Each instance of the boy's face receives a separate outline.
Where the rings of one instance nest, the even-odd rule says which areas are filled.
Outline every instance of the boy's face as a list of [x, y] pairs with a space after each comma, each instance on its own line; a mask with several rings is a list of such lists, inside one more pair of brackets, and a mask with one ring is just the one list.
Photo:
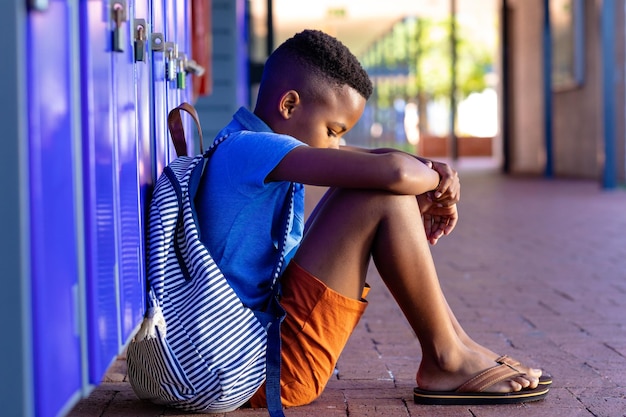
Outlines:
[[341, 89], [329, 87], [322, 95], [323, 99], [312, 100], [302, 97], [291, 113], [289, 118], [283, 125], [283, 133], [289, 134], [312, 147], [338, 149], [341, 137], [355, 125], [363, 113], [366, 101], [357, 91], [345, 84]]

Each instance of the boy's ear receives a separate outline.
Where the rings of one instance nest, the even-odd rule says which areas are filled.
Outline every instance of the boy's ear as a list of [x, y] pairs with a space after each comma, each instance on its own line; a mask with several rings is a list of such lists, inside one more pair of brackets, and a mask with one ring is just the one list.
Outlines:
[[288, 119], [292, 117], [293, 112], [300, 104], [300, 100], [299, 93], [294, 90], [289, 90], [283, 94], [279, 103], [279, 111], [283, 118]]

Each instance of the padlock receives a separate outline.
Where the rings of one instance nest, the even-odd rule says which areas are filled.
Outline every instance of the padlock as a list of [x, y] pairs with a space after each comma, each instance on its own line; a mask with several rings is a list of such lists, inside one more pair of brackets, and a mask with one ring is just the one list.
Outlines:
[[177, 63], [178, 61], [177, 80], [177, 88], [180, 89], [185, 89], [186, 87], [186, 73], [185, 69], [186, 65], [186, 55], [183, 53], [179, 53]]
[[199, 77], [203, 76], [206, 70], [203, 66], [199, 65], [195, 60], [191, 59], [187, 59], [186, 62], [185, 66], [185, 70], [186, 72]]
[[122, 24], [126, 19], [126, 14], [125, 1], [115, 1], [112, 6], [112, 16], [115, 26], [112, 33], [112, 50], [116, 52], [124, 52], [125, 38], [125, 32], [123, 31]]
[[30, 10], [42, 12], [48, 10], [49, 5], [49, 1], [47, 0], [29, 0], [28, 2], [28, 6]]
[[177, 79], [177, 60], [176, 58], [178, 53], [177, 49], [177, 45], [171, 42], [166, 42], [165, 47], [166, 54], [165, 58], [166, 72], [166, 78], [169, 82]]

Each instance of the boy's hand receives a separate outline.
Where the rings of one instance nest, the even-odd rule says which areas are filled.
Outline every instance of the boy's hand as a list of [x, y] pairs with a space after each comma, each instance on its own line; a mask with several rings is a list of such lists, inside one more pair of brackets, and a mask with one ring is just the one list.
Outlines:
[[456, 204], [449, 206], [439, 205], [433, 202], [431, 195], [433, 191], [417, 196], [417, 199], [424, 224], [426, 236], [429, 242], [434, 246], [443, 235], [449, 235], [456, 226], [458, 219], [458, 213]]
[[440, 206], [437, 204], [432, 204], [424, 208], [426, 209], [422, 214], [427, 239], [429, 240], [430, 244], [435, 245], [442, 236], [450, 234], [455, 227], [458, 220], [458, 213], [456, 203], [448, 206]]
[[458, 173], [448, 165], [444, 163], [435, 161], [428, 161], [428, 165], [439, 174], [441, 179], [438, 187], [429, 194], [433, 200], [433, 203], [442, 206], [451, 206], [456, 204], [460, 199], [460, 185]]

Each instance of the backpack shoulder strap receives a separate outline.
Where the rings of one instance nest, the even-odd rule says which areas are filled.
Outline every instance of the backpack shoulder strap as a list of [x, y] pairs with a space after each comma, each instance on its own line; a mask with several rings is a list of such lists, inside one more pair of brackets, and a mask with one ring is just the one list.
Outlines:
[[188, 155], [187, 144], [180, 111], [183, 111], [187, 113], [192, 117], [197, 129], [199, 137], [199, 144], [200, 154], [204, 154], [203, 145], [203, 135], [199, 120], [199, 117], [195, 108], [190, 103], [184, 102], [170, 111], [168, 115], [168, 127], [176, 152], [177, 156]]

